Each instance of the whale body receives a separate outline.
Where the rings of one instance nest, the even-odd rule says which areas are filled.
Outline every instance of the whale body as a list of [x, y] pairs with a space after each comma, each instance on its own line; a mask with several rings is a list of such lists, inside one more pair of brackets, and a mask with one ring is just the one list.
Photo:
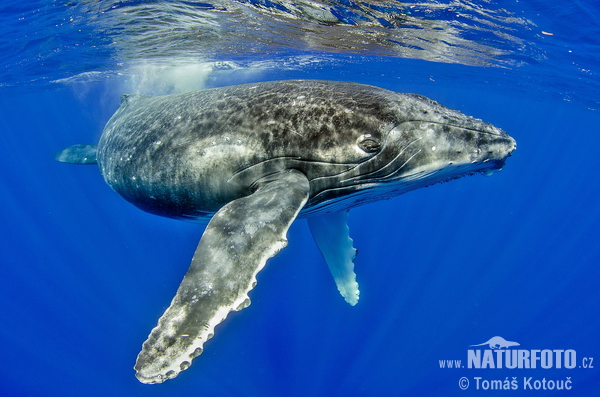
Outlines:
[[346, 82], [307, 80], [291, 80], [240, 85], [158, 97], [123, 95], [120, 107], [108, 122], [97, 146], [76, 145], [55, 154], [58, 161], [82, 164], [97, 163], [107, 184], [126, 200], [145, 211], [166, 217], [208, 223], [195, 252], [191, 265], [170, 305], [143, 345], [135, 366], [136, 375], [142, 383], [159, 383], [178, 375], [201, 353], [205, 342], [213, 336], [214, 328], [233, 310], [240, 310], [249, 305], [248, 293], [256, 284], [256, 276], [268, 259], [285, 247], [287, 230], [296, 218], [305, 217], [342, 296], [352, 305], [357, 304], [359, 293], [353, 262], [356, 253], [347, 226], [348, 210], [359, 205], [396, 196], [415, 189], [477, 173], [490, 174], [501, 169], [516, 147], [515, 140], [499, 128], [451, 109], [420, 95], [398, 93], [372, 86]]

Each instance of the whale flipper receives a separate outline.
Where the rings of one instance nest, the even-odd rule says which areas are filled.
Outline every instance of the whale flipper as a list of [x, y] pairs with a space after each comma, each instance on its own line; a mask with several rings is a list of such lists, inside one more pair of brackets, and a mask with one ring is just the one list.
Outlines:
[[96, 164], [97, 162], [96, 158], [97, 152], [97, 145], [89, 144], [77, 144], [68, 147], [60, 151], [54, 153], [54, 157], [57, 161], [66, 163], [86, 165], [89, 164]]
[[359, 291], [354, 270], [354, 265], [353, 261], [356, 256], [357, 252], [353, 245], [353, 241], [349, 236], [349, 229], [347, 225], [348, 215], [348, 211], [341, 211], [341, 212], [322, 214], [308, 218], [308, 224], [314, 239], [318, 246], [333, 276], [339, 291], [346, 301], [353, 306], [358, 302], [359, 296]]
[[257, 273], [263, 268], [267, 260], [287, 245], [286, 233], [291, 224], [308, 199], [309, 183], [305, 175], [296, 170], [288, 170], [260, 179], [255, 186], [259, 188], [251, 195], [231, 201], [219, 210], [208, 224], [195, 252], [191, 265], [180, 286], [170, 306], [162, 316], [144, 344], [135, 364], [136, 376], [142, 383], [160, 383], [175, 376], [190, 366], [192, 359], [201, 353], [205, 342], [212, 337], [215, 326], [224, 320], [230, 311], [243, 309], [249, 305], [248, 292], [255, 286]]

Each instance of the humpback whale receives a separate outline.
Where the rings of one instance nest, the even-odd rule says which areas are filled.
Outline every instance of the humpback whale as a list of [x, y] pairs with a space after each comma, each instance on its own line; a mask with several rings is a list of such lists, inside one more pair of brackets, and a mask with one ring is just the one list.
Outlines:
[[189, 268], [171, 303], [145, 342], [135, 364], [136, 376], [142, 383], [160, 383], [177, 376], [202, 352], [205, 342], [213, 336], [215, 326], [224, 320], [229, 312], [249, 306], [248, 292], [256, 285], [256, 276], [268, 260], [285, 247], [288, 228], [296, 218], [304, 217], [344, 299], [352, 305], [357, 304], [359, 293], [353, 262], [356, 252], [347, 226], [348, 210], [359, 205], [396, 196], [423, 187], [477, 173], [490, 174], [501, 169], [516, 147], [516, 141], [502, 130], [479, 119], [467, 116], [420, 95], [393, 92], [377, 87], [348, 82], [308, 80], [289, 80], [239, 85], [164, 96], [123, 95], [119, 108], [106, 125], [97, 145], [75, 145], [54, 154], [58, 161], [79, 164], [97, 163], [105, 181], [119, 195], [144, 211], [171, 218], [208, 223], [195, 252]]

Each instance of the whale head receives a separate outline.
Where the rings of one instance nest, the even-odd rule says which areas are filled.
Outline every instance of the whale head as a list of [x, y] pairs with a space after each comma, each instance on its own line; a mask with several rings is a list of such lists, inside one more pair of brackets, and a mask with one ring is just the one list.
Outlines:
[[516, 141], [501, 129], [481, 120], [446, 107], [421, 95], [389, 92], [385, 108], [377, 118], [381, 121], [377, 127], [364, 132], [355, 139], [355, 152], [362, 152], [365, 158], [350, 170], [335, 176], [335, 189], [323, 189], [313, 197], [314, 209], [328, 207], [327, 211], [335, 211], [402, 194], [412, 190], [478, 173], [488, 176], [502, 169], [506, 160], [516, 148]]
[[475, 173], [487, 175], [502, 169], [506, 160], [516, 148], [516, 141], [504, 131], [488, 123], [448, 108], [423, 96], [412, 94], [399, 94], [400, 98], [397, 100], [398, 122], [385, 136], [385, 140], [378, 166], [382, 169], [394, 170], [387, 175], [388, 181], [429, 180], [433, 182], [443, 181]]

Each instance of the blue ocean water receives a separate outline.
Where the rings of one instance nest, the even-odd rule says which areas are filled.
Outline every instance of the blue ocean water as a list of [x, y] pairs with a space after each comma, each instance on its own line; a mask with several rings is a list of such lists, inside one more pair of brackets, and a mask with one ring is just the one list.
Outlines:
[[[600, 275], [598, 150], [600, 146], [600, 7], [591, 0], [556, 3], [540, 1], [370, 2], [330, 1], [212, 1], [194, 2], [31, 2], [0, 6], [2, 60], [0, 64], [1, 188], [3, 201], [0, 291], [0, 396], [368, 396], [549, 395], [600, 396], [600, 378]], [[340, 296], [303, 219], [290, 228], [288, 247], [268, 262], [251, 294], [252, 305], [228, 317], [190, 369], [162, 385], [139, 384], [132, 368], [142, 343], [168, 304], [187, 268], [204, 227], [142, 213], [106, 187], [96, 167], [64, 165], [53, 161], [53, 152], [74, 143], [96, 143], [105, 123], [118, 106], [120, 94], [130, 92], [158, 94], [248, 82], [293, 78], [315, 78], [368, 83], [401, 92], [416, 92], [503, 128], [518, 141], [518, 149], [500, 173], [457, 180], [351, 210], [349, 227], [359, 254], [355, 262], [361, 293], [359, 304], [351, 308]], [[520, 343], [519, 350], [576, 351], [575, 367], [529, 368], [468, 368], [468, 350], [494, 336]], [[544, 381], [569, 382], [570, 390], [535, 390]], [[492, 380], [514, 380], [517, 390], [492, 391]], [[461, 360], [460, 368], [447, 368], [447, 360]], [[458, 386], [464, 376], [470, 383], [465, 391]]]

